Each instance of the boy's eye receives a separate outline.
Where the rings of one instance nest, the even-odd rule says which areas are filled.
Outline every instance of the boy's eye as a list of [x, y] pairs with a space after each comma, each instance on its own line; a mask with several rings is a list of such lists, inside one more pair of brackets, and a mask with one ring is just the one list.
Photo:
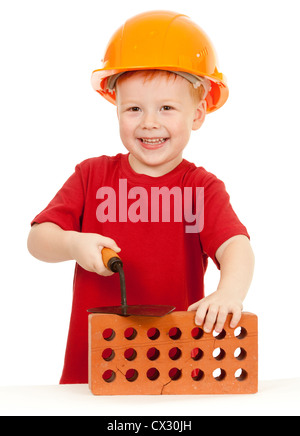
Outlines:
[[136, 112], [140, 110], [140, 108], [138, 107], [132, 107], [128, 109], [131, 110], [129, 111]]
[[164, 111], [168, 111], [172, 109], [172, 107], [167, 105], [163, 105], [165, 106], [162, 106], [162, 110]]

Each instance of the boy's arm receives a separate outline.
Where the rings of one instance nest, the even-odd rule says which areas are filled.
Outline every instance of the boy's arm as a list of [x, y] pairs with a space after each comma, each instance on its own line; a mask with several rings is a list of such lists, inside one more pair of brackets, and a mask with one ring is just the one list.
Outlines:
[[231, 238], [221, 245], [215, 254], [220, 266], [221, 273], [217, 291], [190, 306], [187, 310], [196, 310], [195, 322], [199, 325], [204, 325], [204, 331], [208, 333], [212, 330], [214, 325], [216, 332], [221, 332], [229, 312], [233, 314], [230, 327], [234, 328], [238, 325], [243, 307], [243, 302], [246, 296], [251, 283], [254, 269], [254, 255], [248, 238], [242, 235], [238, 235]]
[[78, 264], [88, 271], [95, 272], [101, 275], [111, 275], [112, 273], [104, 267], [102, 260], [101, 251], [103, 247], [108, 247], [119, 253], [120, 249], [114, 241], [110, 238], [94, 233], [82, 233], [74, 231], [65, 231], [55, 224], [50, 222], [33, 225], [29, 234], [27, 243], [29, 252], [38, 259], [47, 262], [58, 262], [70, 260], [76, 260]]

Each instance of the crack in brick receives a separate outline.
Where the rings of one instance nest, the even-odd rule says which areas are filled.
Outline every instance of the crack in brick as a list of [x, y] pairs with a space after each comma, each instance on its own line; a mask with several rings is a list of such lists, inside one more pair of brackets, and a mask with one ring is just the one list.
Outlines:
[[[172, 380], [174, 379], [170, 379], [168, 382], [163, 385], [161, 390], [160, 395], [163, 395], [163, 391], [165, 387], [173, 381], [175, 381], [178, 379]], [[179, 369], [178, 367], [178, 369], [182, 375], [182, 368]]]
[[161, 390], [160, 395], [163, 395], [163, 391], [165, 387], [173, 381], [171, 378], [168, 382], [163, 385]]

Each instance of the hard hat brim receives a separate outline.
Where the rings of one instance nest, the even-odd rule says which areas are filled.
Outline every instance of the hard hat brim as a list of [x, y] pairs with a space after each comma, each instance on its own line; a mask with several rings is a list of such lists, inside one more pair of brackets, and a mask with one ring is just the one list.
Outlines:
[[[138, 67], [126, 68], [104, 69], [98, 69], [93, 71], [91, 79], [91, 83], [94, 90], [104, 97], [108, 101], [116, 106], [116, 99], [115, 92], [109, 91], [106, 86], [106, 79], [112, 76], [123, 72], [147, 70], [150, 68], [141, 67], [137, 66]], [[214, 76], [202, 75], [197, 72], [198, 75], [209, 80], [211, 85], [211, 89], [205, 99], [207, 103], [207, 108], [206, 112], [210, 113], [218, 109], [224, 105], [228, 98], [229, 94], [229, 90], [226, 83], [226, 80], [223, 74], [216, 72], [223, 80], [219, 80]], [[162, 67], [156, 67], [151, 69], [166, 71], [180, 71], [176, 66], [164, 66]], [[188, 71], [184, 71], [191, 74], [197, 74], [193, 71]]]

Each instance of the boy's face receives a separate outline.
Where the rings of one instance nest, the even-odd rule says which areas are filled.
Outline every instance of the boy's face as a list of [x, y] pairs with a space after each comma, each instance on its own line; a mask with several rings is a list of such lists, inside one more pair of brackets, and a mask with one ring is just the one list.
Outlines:
[[156, 177], [172, 171], [182, 160], [182, 153], [189, 140], [191, 131], [199, 129], [204, 121], [206, 105], [205, 101], [196, 104], [188, 87], [193, 86], [185, 79], [175, 75], [168, 78], [164, 73], [157, 74], [150, 80], [145, 80], [145, 76], [141, 73], [137, 73], [121, 80], [117, 83], [117, 110], [119, 122], [121, 139], [124, 145], [129, 152], [129, 162], [135, 172]]

